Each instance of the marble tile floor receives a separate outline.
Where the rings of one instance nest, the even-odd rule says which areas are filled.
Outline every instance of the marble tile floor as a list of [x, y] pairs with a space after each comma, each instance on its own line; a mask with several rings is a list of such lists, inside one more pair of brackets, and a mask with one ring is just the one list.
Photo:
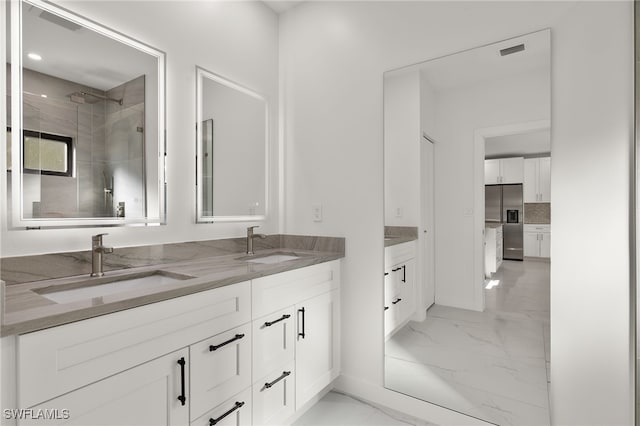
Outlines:
[[492, 279], [501, 281], [498, 286], [485, 291], [486, 311], [479, 312], [435, 305], [430, 308], [425, 321], [408, 323], [387, 342], [385, 361], [385, 385], [389, 388], [500, 425], [550, 425], [548, 390], [550, 324], [549, 319], [549, 262], [526, 259], [522, 262], [506, 260]]
[[332, 390], [327, 394], [294, 423], [293, 426], [435, 426], [430, 423], [411, 417], [405, 414], [371, 404], [365, 401]]

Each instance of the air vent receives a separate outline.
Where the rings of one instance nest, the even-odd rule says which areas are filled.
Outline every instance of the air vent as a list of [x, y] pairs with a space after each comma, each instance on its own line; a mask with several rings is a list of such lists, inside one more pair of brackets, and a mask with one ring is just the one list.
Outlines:
[[504, 56], [512, 54], [526, 50], [525, 49], [525, 45], [523, 44], [518, 44], [520, 45], [513, 46], [508, 48], [502, 49], [500, 51], [501, 56]]
[[39, 15], [39, 17], [50, 22], [65, 28], [72, 31], [76, 31], [82, 28], [82, 26], [75, 23], [59, 16], [54, 14], [47, 11], [42, 11]]

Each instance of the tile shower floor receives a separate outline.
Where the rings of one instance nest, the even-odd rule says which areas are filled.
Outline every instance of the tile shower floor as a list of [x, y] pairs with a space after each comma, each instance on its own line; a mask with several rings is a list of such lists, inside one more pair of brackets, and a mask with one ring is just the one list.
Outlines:
[[428, 310], [427, 319], [422, 322], [411, 322], [401, 329], [387, 342], [385, 361], [385, 384], [388, 388], [501, 425], [549, 425], [548, 377], [550, 328], [549, 313], [550, 300], [549, 285], [549, 262], [534, 260], [505, 261], [492, 279], [501, 280], [498, 286], [485, 291], [486, 311], [478, 312], [435, 305]]

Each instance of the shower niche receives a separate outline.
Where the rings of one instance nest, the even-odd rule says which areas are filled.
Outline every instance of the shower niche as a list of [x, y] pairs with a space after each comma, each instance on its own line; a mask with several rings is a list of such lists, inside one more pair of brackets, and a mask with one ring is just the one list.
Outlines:
[[143, 44], [55, 6], [37, 1], [12, 2], [7, 26], [11, 42], [10, 53], [7, 57], [7, 77], [12, 90], [7, 92], [7, 173], [11, 224], [20, 227], [146, 224], [164, 222], [164, 54]]

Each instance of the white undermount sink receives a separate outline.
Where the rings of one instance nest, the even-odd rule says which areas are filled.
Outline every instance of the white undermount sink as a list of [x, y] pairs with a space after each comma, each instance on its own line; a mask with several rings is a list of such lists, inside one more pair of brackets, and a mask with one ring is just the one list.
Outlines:
[[42, 296], [57, 303], [67, 303], [120, 293], [132, 290], [146, 289], [160, 286], [166, 284], [193, 278], [192, 276], [185, 275], [159, 270], [141, 272], [117, 276], [105, 276], [97, 278], [90, 278], [58, 286], [54, 286], [36, 290], [35, 291]]
[[292, 260], [299, 259], [299, 256], [292, 254], [286, 254], [278, 253], [274, 254], [265, 256], [246, 260], [248, 262], [253, 263], [268, 264], [272, 264], [279, 263]]

